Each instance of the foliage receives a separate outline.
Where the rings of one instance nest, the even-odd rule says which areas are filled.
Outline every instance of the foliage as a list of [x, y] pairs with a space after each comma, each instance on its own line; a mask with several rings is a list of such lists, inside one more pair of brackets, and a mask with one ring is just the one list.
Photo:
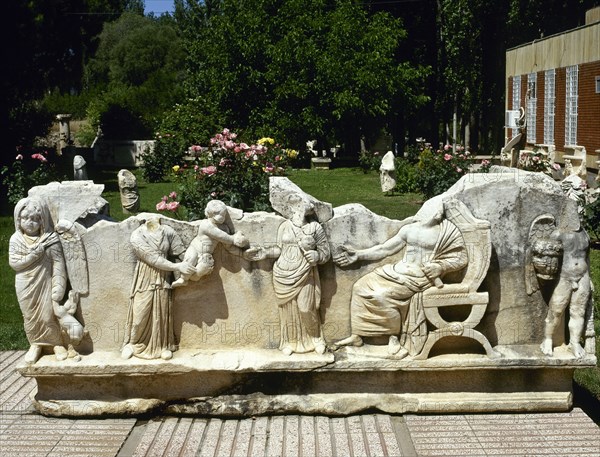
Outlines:
[[155, 135], [156, 144], [154, 150], [145, 154], [143, 172], [145, 178], [150, 182], [157, 182], [162, 180], [174, 164], [182, 165], [183, 158], [191, 144], [208, 144], [212, 133], [218, 128], [212, 121], [212, 117], [206, 115], [206, 104], [202, 98], [197, 97], [188, 99], [181, 104], [177, 104], [163, 115]]
[[417, 166], [418, 172], [416, 178], [416, 184], [419, 191], [423, 193], [427, 199], [444, 192], [468, 172], [472, 163], [472, 159], [469, 152], [464, 149], [465, 148], [458, 144], [454, 153], [451, 145], [446, 144], [443, 148], [436, 151], [426, 149], [422, 152]]
[[190, 1], [177, 3], [175, 16], [182, 18], [186, 47], [190, 57], [187, 61], [189, 77], [188, 86], [192, 94], [203, 94], [212, 106], [211, 112], [218, 113], [218, 123], [235, 127], [252, 136], [271, 134], [297, 149], [303, 147], [307, 140], [314, 139], [325, 145], [345, 144], [347, 150], [357, 150], [360, 135], [380, 129], [392, 111], [392, 103], [398, 97], [413, 105], [419, 102], [412, 92], [420, 93], [421, 74], [418, 69], [395, 60], [395, 53], [404, 33], [400, 23], [385, 13], [370, 14], [356, 2], [345, 0], [331, 2], [296, 0], [281, 1], [265, 0], [251, 0], [245, 1], [224, 0], [211, 2]]
[[88, 114], [94, 126], [100, 126], [105, 137], [112, 139], [151, 138], [154, 121], [183, 97], [182, 85], [183, 77], [182, 69], [184, 56], [181, 42], [172, 19], [168, 16], [155, 18], [127, 12], [114, 22], [106, 23], [99, 37], [98, 51], [86, 66], [87, 90], [91, 93], [92, 101]]
[[[598, 241], [600, 241], [600, 191], [596, 190], [596, 198], [585, 205], [584, 210], [582, 217], [584, 226], [588, 233], [593, 235], [594, 238]], [[598, 284], [598, 290], [600, 290], [600, 284]], [[600, 301], [597, 302], [600, 304]]]
[[362, 150], [359, 155], [359, 164], [365, 174], [371, 171], [375, 171], [379, 172], [383, 157], [378, 151], [372, 152], [366, 150]]
[[418, 169], [416, 164], [412, 163], [407, 159], [399, 157], [395, 158], [396, 180], [397, 184], [396, 185], [395, 191], [405, 194], [410, 193], [416, 193], [420, 191], [417, 185], [417, 179]]
[[543, 150], [539, 149], [535, 149], [532, 153], [525, 152], [521, 152], [518, 162], [518, 168], [529, 171], [537, 172], [541, 172], [550, 176], [552, 176], [552, 168], [559, 169], [561, 167], [557, 164], [552, 164], [548, 158], [547, 154], [544, 154]]
[[271, 138], [262, 138], [255, 144], [249, 145], [243, 142], [235, 142], [237, 135], [225, 128], [222, 132], [211, 138], [209, 147], [203, 148], [197, 145], [190, 147], [197, 157], [193, 164], [183, 166], [175, 165], [173, 169], [180, 189], [180, 201], [188, 211], [188, 220], [204, 218], [204, 208], [210, 199], [221, 199], [225, 204], [247, 211], [269, 210], [268, 191], [269, 177], [283, 173], [290, 157], [297, 155], [296, 151], [284, 149]]
[[[0, 101], [0, 132], [7, 152], [19, 145], [30, 146], [36, 136], [43, 136], [46, 132], [43, 125], [30, 118], [30, 114], [36, 114], [39, 110], [31, 111], [31, 107], [39, 103], [47, 92], [56, 91], [62, 93], [79, 92], [82, 85], [83, 63], [96, 50], [95, 37], [100, 31], [104, 22], [119, 16], [128, 0], [17, 0], [3, 3], [2, 18], [2, 29], [5, 36], [10, 37], [10, 43], [2, 47], [2, 61], [10, 64], [10, 71], [3, 71]], [[2, 156], [2, 164], [8, 164], [11, 160], [10, 153]], [[25, 126], [34, 126], [30, 130]]]
[[43, 104], [36, 101], [23, 101], [12, 108], [8, 115], [8, 122], [11, 126], [11, 136], [8, 140], [8, 144], [15, 142], [18, 147], [27, 148], [32, 148], [36, 138], [46, 136], [51, 127], [53, 121], [53, 117], [46, 109]]
[[59, 181], [61, 176], [53, 159], [47, 151], [43, 150], [29, 154], [23, 154], [19, 148], [16, 158], [11, 165], [4, 166], [1, 171], [2, 181], [7, 189], [7, 197], [10, 204], [14, 205], [21, 199], [27, 196], [28, 190], [32, 187], [46, 184], [52, 181]]
[[58, 114], [72, 114], [74, 119], [85, 119], [87, 106], [89, 103], [89, 97], [87, 93], [81, 94], [62, 93], [56, 89], [44, 96], [42, 103], [44, 107], [49, 113]]

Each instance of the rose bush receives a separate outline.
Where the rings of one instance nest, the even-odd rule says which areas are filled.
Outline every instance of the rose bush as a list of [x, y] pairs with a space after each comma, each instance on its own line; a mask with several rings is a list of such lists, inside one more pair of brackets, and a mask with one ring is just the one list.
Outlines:
[[270, 210], [268, 185], [270, 176], [284, 174], [290, 160], [297, 156], [297, 151], [284, 149], [271, 138], [262, 138], [254, 144], [238, 142], [236, 133], [225, 129], [210, 139], [210, 146], [204, 147], [195, 144], [189, 148], [196, 158], [180, 167], [174, 167], [173, 171], [180, 190], [180, 203], [186, 208], [189, 220], [204, 218], [204, 208], [210, 199], [221, 199], [227, 205], [247, 211]]
[[3, 167], [0, 172], [2, 176], [2, 181], [7, 190], [7, 197], [9, 202], [14, 205], [21, 199], [27, 196], [28, 190], [32, 187], [47, 184], [52, 181], [60, 181], [66, 179], [60, 172], [56, 164], [56, 160], [48, 150], [41, 149], [37, 152], [29, 154], [18, 147], [16, 157], [12, 164]]
[[417, 166], [417, 173], [415, 179], [417, 188], [427, 199], [442, 193], [455, 183], [463, 176], [468, 173], [473, 161], [472, 157], [469, 152], [461, 145], [458, 144], [454, 153], [451, 145], [447, 144], [436, 151], [427, 148], [422, 151]]

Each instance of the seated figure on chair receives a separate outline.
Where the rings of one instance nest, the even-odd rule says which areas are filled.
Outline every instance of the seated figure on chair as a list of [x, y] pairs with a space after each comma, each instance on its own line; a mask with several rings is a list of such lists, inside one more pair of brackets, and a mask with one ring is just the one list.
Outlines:
[[407, 219], [397, 233], [383, 244], [360, 250], [344, 247], [333, 259], [340, 266], [346, 266], [360, 260], [380, 260], [400, 252], [406, 246], [403, 258], [397, 262], [379, 267], [359, 279], [353, 286], [351, 302], [351, 335], [335, 344], [335, 346], [362, 346], [364, 337], [389, 336], [388, 353], [399, 358], [419, 354], [427, 338], [427, 327], [422, 300], [422, 292], [433, 286], [444, 287], [441, 278], [444, 274], [463, 269], [469, 262], [463, 237], [459, 229], [445, 217], [445, 208], [441, 205], [430, 218], [424, 219], [416, 217]]

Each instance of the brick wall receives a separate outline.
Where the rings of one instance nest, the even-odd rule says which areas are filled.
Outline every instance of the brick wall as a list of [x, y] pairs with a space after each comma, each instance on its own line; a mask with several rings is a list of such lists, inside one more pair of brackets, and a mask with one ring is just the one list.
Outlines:
[[579, 79], [578, 83], [579, 87], [578, 110], [578, 132], [577, 130], [578, 143], [585, 146], [588, 154], [594, 154], [595, 150], [600, 149], [600, 94], [595, 93], [595, 77], [600, 75], [600, 62], [585, 64], [579, 66]]

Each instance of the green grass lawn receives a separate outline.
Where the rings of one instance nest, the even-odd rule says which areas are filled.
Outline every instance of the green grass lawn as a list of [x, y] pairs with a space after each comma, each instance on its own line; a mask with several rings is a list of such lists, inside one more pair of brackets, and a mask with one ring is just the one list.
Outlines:
[[[290, 179], [315, 198], [332, 203], [334, 207], [353, 202], [361, 203], [374, 212], [393, 219], [403, 219], [418, 212], [422, 198], [419, 194], [411, 194], [384, 196], [381, 192], [378, 173], [365, 174], [359, 169], [340, 168], [332, 170], [296, 170], [290, 173]], [[19, 349], [26, 349], [28, 345], [23, 329], [22, 317], [17, 302], [14, 290], [14, 272], [8, 267], [8, 241], [14, 230], [14, 224], [11, 216], [1, 216], [0, 224], [0, 350]], [[163, 196], [177, 189], [174, 183], [149, 184], [144, 182], [137, 172], [141, 202], [141, 211], [155, 212], [155, 206]], [[96, 173], [95, 180], [105, 184], [104, 198], [110, 203], [111, 216], [118, 220], [123, 220], [129, 216], [122, 214], [116, 175], [117, 171], [104, 171]], [[594, 296], [596, 307], [595, 324], [597, 337], [596, 352], [600, 360], [600, 251], [596, 250], [591, 252], [592, 279], [597, 286]], [[576, 381], [600, 400], [600, 367], [594, 368], [576, 370], [575, 377]]]

